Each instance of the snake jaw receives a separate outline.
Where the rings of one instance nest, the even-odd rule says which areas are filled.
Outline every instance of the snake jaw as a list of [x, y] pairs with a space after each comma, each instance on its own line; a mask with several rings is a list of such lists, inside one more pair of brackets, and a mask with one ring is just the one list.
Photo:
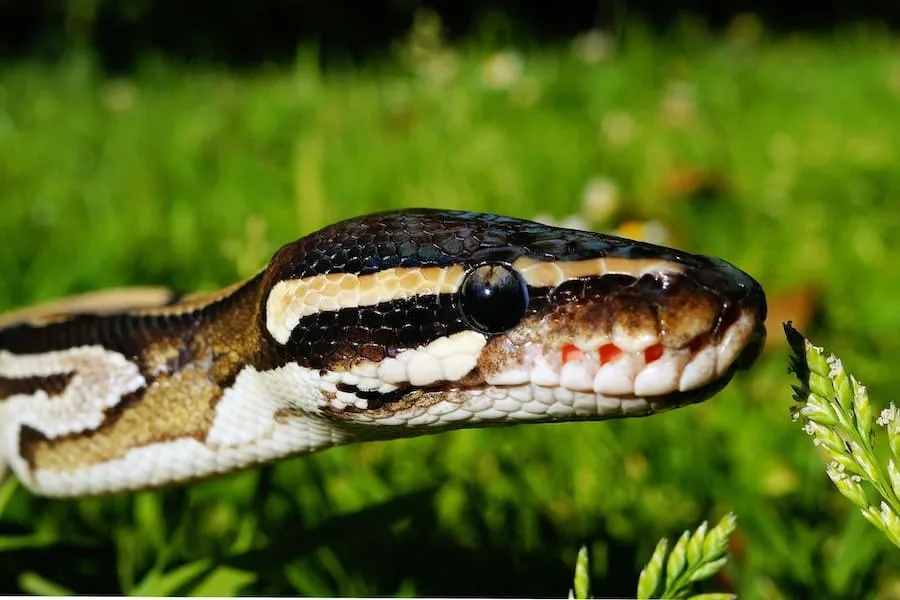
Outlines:
[[[491, 339], [480, 352], [478, 364], [464, 376], [454, 381], [436, 380], [421, 388], [407, 383], [393, 384], [388, 393], [367, 393], [359, 388], [361, 380], [338, 374], [329, 375], [336, 382], [327, 409], [339, 412], [342, 421], [352, 429], [364, 426], [352, 435], [359, 439], [375, 439], [385, 436], [409, 435], [442, 429], [517, 422], [591, 420], [648, 415], [706, 400], [726, 386], [737, 370], [746, 368], [756, 359], [765, 332], [753, 311], [742, 311], [735, 321], [720, 331], [718, 336], [703, 334], [678, 349], [655, 344], [641, 350], [628, 352], [621, 350], [604, 363], [601, 350], [605, 345], [593, 348], [583, 343], [575, 351], [563, 352], [554, 343], [534, 342], [518, 345], [501, 336]], [[472, 345], [458, 338], [455, 342], [461, 346]], [[362, 387], [373, 387], [376, 380], [372, 379]]]
[[[701, 334], [681, 347], [669, 347], [658, 342], [651, 345], [636, 344], [627, 350], [609, 342], [598, 342], [529, 343], [517, 355], [497, 349], [503, 344], [490, 345], [481, 364], [485, 383], [496, 386], [532, 384], [541, 387], [562, 387], [577, 392], [591, 392], [608, 396], [659, 396], [696, 389], [725, 374], [741, 353], [759, 334], [754, 330], [755, 321], [751, 315], [744, 313], [717, 339], [707, 334]], [[489, 356], [492, 351], [507, 355], [501, 358]]]

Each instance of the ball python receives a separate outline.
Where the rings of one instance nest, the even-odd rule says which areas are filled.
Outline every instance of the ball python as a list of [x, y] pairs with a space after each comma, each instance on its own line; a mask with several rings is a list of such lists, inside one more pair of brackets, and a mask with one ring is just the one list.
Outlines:
[[82, 496], [138, 490], [204, 478], [352, 442], [393, 439], [459, 428], [522, 423], [596, 420], [645, 415], [705, 400], [723, 388], [735, 372], [753, 364], [764, 341], [765, 295], [756, 280], [725, 261], [622, 238], [495, 215], [446, 210], [414, 209], [373, 214], [339, 222], [282, 247], [259, 274], [215, 293], [179, 296], [158, 289], [120, 290], [81, 296], [11, 313], [0, 318], [0, 461], [35, 493], [49, 496]]

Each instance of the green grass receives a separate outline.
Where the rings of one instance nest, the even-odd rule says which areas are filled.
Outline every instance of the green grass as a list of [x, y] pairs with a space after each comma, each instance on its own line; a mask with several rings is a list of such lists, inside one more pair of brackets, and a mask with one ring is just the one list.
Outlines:
[[[103, 286], [151, 283], [190, 289], [221, 286], [257, 270], [278, 246], [337, 219], [379, 209], [414, 206], [478, 209], [529, 217], [544, 211], [559, 217], [579, 211], [583, 187], [595, 176], [610, 178], [621, 190], [621, 215], [667, 222], [683, 248], [723, 256], [760, 278], [771, 298], [807, 282], [822, 290], [824, 317], [812, 333], [865, 382], [875, 403], [900, 389], [899, 237], [900, 207], [900, 43], [876, 31], [846, 32], [818, 38], [712, 38], [695, 29], [657, 39], [632, 26], [611, 56], [596, 64], [584, 63], [565, 46], [524, 52], [522, 76], [508, 89], [492, 89], [481, 81], [488, 50], [475, 45], [450, 50], [425, 42], [426, 53], [358, 70], [321, 73], [311, 52], [300, 52], [294, 68], [239, 73], [147, 61], [130, 80], [105, 79], [80, 55], [56, 67], [10, 62], [0, 72], [0, 309]], [[568, 592], [578, 547], [589, 545], [594, 595], [631, 595], [657, 541], [733, 511], [739, 518], [726, 573], [701, 589], [737, 591], [743, 598], [882, 597], [900, 587], [897, 551], [834, 490], [806, 436], [791, 421], [787, 350], [775, 350], [712, 402], [649, 419], [458, 432], [410, 440], [345, 447], [221, 479], [155, 493], [67, 502], [38, 499], [19, 487], [0, 488], [0, 592], [505, 595], [558, 596]], [[701, 198], [680, 198], [665, 182], [688, 169], [715, 172], [722, 182]], [[607, 136], [615, 122], [633, 125], [631, 136]], [[455, 64], [451, 79], [439, 84], [441, 60]]]

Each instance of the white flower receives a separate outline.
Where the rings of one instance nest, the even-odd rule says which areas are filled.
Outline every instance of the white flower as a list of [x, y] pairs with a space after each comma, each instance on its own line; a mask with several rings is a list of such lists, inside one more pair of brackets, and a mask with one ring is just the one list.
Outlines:
[[565, 216], [561, 220], [559, 226], [570, 229], [574, 229], [578, 230], [587, 231], [590, 229], [583, 216], [575, 214]]
[[685, 125], [694, 119], [696, 112], [696, 96], [694, 86], [688, 82], [682, 81], [673, 81], [667, 87], [661, 105], [661, 109], [664, 120], [671, 125], [676, 126], [680, 126]]
[[832, 480], [836, 482], [841, 480], [845, 478], [846, 476], [844, 472], [844, 466], [840, 464], [835, 461], [832, 461], [827, 465], [826, 470], [828, 475]]
[[102, 96], [103, 102], [110, 111], [118, 113], [124, 112], [133, 107], [137, 100], [137, 89], [129, 80], [114, 80], [105, 86]]
[[635, 120], [627, 113], [623, 111], [615, 111], [604, 116], [601, 125], [602, 132], [605, 139], [612, 145], [621, 146], [626, 144], [632, 140], [634, 136], [636, 128]]
[[458, 70], [458, 61], [455, 55], [449, 51], [441, 51], [434, 54], [423, 60], [418, 64], [416, 69], [418, 74], [421, 78], [438, 87], [442, 86], [452, 81], [456, 77]]
[[522, 58], [518, 53], [511, 51], [506, 51], [493, 54], [486, 59], [482, 66], [481, 73], [482, 82], [488, 87], [494, 89], [508, 89], [519, 80], [524, 71], [524, 64]]
[[536, 103], [541, 94], [541, 89], [536, 79], [532, 77], [525, 76], [520, 78], [518, 82], [510, 89], [510, 97], [513, 102], [520, 106], [530, 106]]
[[575, 56], [584, 62], [590, 64], [595, 64], [600, 62], [609, 57], [613, 48], [613, 40], [608, 34], [601, 30], [591, 30], [577, 36], [572, 43], [572, 51]]
[[882, 410], [877, 420], [876, 421], [878, 425], [886, 427], [897, 418], [897, 409], [893, 402], [891, 402], [888, 408]]
[[840, 375], [843, 371], [842, 361], [832, 354], [826, 358], [826, 362], [829, 367], [829, 372], [828, 377], [833, 379]]
[[597, 176], [588, 180], [582, 192], [582, 212], [589, 221], [605, 221], [618, 209], [620, 199], [618, 187], [614, 181], [605, 177]]

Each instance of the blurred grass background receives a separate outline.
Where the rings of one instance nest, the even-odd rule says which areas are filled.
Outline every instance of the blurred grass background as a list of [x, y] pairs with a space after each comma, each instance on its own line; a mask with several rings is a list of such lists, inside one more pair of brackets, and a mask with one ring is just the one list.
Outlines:
[[[850, 28], [825, 35], [770, 35], [757, 19], [744, 15], [719, 35], [690, 20], [662, 35], [632, 23], [614, 34], [597, 30], [559, 44], [519, 50], [477, 38], [448, 45], [435, 14], [422, 13], [388, 59], [323, 72], [314, 47], [300, 48], [292, 66], [237, 71], [145, 58], [129, 76], [107, 76], [88, 53], [74, 52], [54, 65], [21, 59], [2, 64], [0, 81], [0, 310], [102, 286], [162, 284], [186, 290], [223, 286], [258, 269], [278, 246], [336, 220], [375, 210], [414, 206], [459, 208], [562, 219], [574, 214], [596, 229], [661, 230], [666, 240], [685, 249], [723, 256], [759, 278], [780, 318], [795, 318], [806, 334], [837, 352], [883, 404], [900, 388], [900, 313], [897, 309], [900, 209], [900, 39], [877, 27]], [[475, 431], [342, 448], [217, 480], [153, 493], [76, 501], [41, 500], [10, 483], [0, 490], [0, 592], [46, 593], [561, 596], [567, 592], [579, 544], [590, 547], [594, 594], [633, 596], [638, 572], [659, 539], [734, 510], [739, 519], [728, 568], [706, 588], [733, 591], [745, 598], [899, 598], [897, 551], [834, 491], [810, 442], [790, 420], [786, 350], [775, 342], [755, 369], [708, 403], [649, 419]]]

